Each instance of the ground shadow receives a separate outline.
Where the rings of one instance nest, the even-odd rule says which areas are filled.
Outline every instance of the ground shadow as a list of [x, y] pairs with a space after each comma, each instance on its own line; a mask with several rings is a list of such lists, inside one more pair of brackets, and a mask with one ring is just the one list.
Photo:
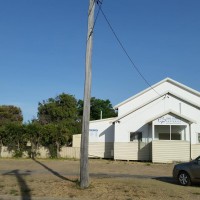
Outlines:
[[30, 175], [30, 171], [26, 171], [25, 173], [19, 173], [21, 172], [17, 169], [15, 170], [13, 170], [9, 172], [2, 174], [5, 175], [11, 175], [16, 177], [20, 188], [21, 199], [24, 200], [31, 200], [31, 190], [28, 186], [26, 182], [23, 177], [24, 176]]
[[[152, 179], [160, 181], [167, 183], [178, 185], [180, 185], [177, 180], [176, 180], [172, 177], [154, 177], [156, 178], [152, 178]], [[195, 187], [200, 187], [200, 183], [192, 183], [192, 186]]]
[[68, 181], [75, 183], [79, 182], [78, 181], [78, 179], [74, 180], [67, 178], [63, 176], [57, 172], [52, 169], [48, 167], [44, 164], [33, 158], [31, 159], [36, 162], [36, 163], [40, 165], [46, 169], [54, 175], [63, 180]]
[[173, 184], [177, 184], [177, 181], [172, 177], [156, 177], [152, 178], [152, 179], [156, 180], [167, 183]]

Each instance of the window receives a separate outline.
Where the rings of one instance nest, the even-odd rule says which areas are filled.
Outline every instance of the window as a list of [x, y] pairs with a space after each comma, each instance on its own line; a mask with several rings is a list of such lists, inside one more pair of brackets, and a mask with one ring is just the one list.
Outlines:
[[159, 133], [159, 140], [170, 140], [170, 134], [168, 133]]
[[[186, 126], [184, 125], [156, 125], [155, 128], [155, 134], [156, 138], [158, 138], [160, 140], [185, 140], [186, 136]], [[199, 142], [200, 144], [200, 139]]]
[[171, 140], [181, 140], [181, 134], [179, 133], [171, 133]]
[[130, 141], [142, 141], [142, 132], [131, 132], [130, 135]]
[[200, 143], [200, 133], [197, 133], [197, 143]]
[[[170, 133], [159, 133], [159, 140], [170, 140]], [[171, 140], [181, 140], [181, 137], [180, 133], [171, 133]]]

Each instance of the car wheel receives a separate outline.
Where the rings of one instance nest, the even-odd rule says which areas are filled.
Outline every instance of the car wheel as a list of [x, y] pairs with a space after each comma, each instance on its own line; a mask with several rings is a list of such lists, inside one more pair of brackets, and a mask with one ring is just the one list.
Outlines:
[[180, 172], [178, 176], [179, 183], [184, 186], [192, 185], [191, 184], [191, 180], [189, 175], [187, 174], [189, 173], [184, 172]]

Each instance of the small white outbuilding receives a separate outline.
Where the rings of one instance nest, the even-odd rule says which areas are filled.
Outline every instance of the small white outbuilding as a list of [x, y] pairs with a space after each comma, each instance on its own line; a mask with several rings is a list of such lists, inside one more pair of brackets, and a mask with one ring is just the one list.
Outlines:
[[169, 78], [167, 78], [126, 100], [114, 107], [118, 112], [118, 116], [119, 117], [93, 121], [90, 122], [89, 144], [89, 156], [105, 158], [112, 158], [116, 160], [139, 160], [166, 163], [166, 162], [183, 161], [188, 161], [200, 155], [200, 92], [197, 91]]

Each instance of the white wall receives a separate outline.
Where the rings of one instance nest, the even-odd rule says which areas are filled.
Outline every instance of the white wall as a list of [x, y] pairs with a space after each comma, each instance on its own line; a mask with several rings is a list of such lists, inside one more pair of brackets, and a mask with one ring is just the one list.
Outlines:
[[[152, 123], [156, 118], [161, 117], [161, 114], [171, 111], [181, 116], [182, 124], [186, 126], [186, 140], [190, 141], [189, 121], [192, 121], [191, 128], [191, 137], [192, 144], [197, 144], [197, 133], [200, 133], [200, 93], [174, 81], [168, 80], [155, 85], [155, 90], [162, 96], [160, 96], [153, 90], [148, 89], [121, 103], [118, 107], [118, 121], [115, 122], [115, 125], [111, 124], [114, 119], [101, 120], [90, 122], [90, 134], [89, 139], [90, 143], [115, 142], [114, 154], [118, 156], [122, 154], [117, 153], [117, 151], [120, 151], [116, 143], [119, 143], [124, 149], [127, 144], [131, 147], [130, 148], [134, 147], [130, 144], [130, 132], [142, 132], [142, 140], [144, 147], [152, 141]], [[132, 157], [133, 155], [131, 154], [135, 152], [130, 152]], [[184, 147], [183, 143], [180, 144]], [[182, 139], [184, 134], [182, 133]]]
[[152, 142], [152, 162], [159, 163], [167, 163], [176, 162], [178, 161], [185, 162], [190, 160], [190, 146], [189, 142], [185, 141], [171, 140], [173, 141], [163, 140], [156, 140]]
[[[155, 98], [159, 97], [157, 93], [153, 90], [149, 90], [146, 92], [142, 93], [142, 94], [137, 96], [131, 100], [122, 105], [118, 108], [118, 116], [121, 116], [132, 110], [137, 108], [151, 100]], [[166, 82], [162, 84], [157, 86], [155, 89], [157, 92], [161, 94], [168, 90], [167, 84]]]
[[114, 142], [114, 125], [112, 124], [113, 118], [109, 118], [111, 119], [107, 119], [92, 121], [90, 121], [89, 130], [89, 142]]
[[145, 144], [147, 143], [139, 142], [141, 143], [135, 142], [115, 142], [114, 145], [114, 159], [117, 160], [135, 160], [148, 161], [152, 160], [151, 149], [151, 143]]
[[[200, 95], [195, 94], [195, 92], [189, 92], [189, 89], [184, 88], [180, 86], [178, 87], [177, 85], [170, 81], [168, 81], [157, 85], [154, 89], [160, 94], [163, 94], [167, 92], [170, 92], [177, 95], [178, 96], [182, 97], [187, 101], [194, 103], [200, 106]], [[118, 116], [121, 116], [125, 114], [130, 111], [139, 107], [148, 101], [153, 99], [159, 97], [158, 94], [153, 90], [151, 89], [146, 91], [141, 92], [141, 94], [135, 95], [135, 98], [130, 98], [130, 101], [126, 100], [128, 101], [123, 103], [118, 108]]]
[[[193, 106], [170, 95], [169, 94], [167, 98], [160, 97], [159, 99], [158, 99], [148, 104], [123, 118], [119, 120], [120, 122], [121, 123], [116, 123], [115, 134], [115, 142], [128, 142], [130, 138], [129, 139], [130, 132], [141, 131], [143, 132], [145, 138], [146, 136], [147, 138], [147, 133], [145, 133], [147, 130], [148, 125], [147, 123], [161, 114], [168, 110], [172, 110], [197, 122], [191, 125], [192, 144], [196, 144], [197, 140], [197, 132], [200, 132], [200, 110], [196, 107]], [[189, 128], [188, 123], [184, 122], [184, 118], [183, 120], [183, 124], [187, 125], [186, 132], [186, 138], [189, 142]], [[181, 105], [181, 110], [180, 107], [180, 103]]]
[[111, 122], [113, 122], [115, 118], [110, 118], [108, 119], [97, 120], [95, 121], [90, 121], [89, 132], [89, 157], [111, 158], [113, 157], [112, 152], [113, 152], [114, 136], [114, 124]]
[[[147, 138], [151, 137], [151, 133], [148, 122], [150, 122], [151, 119], [158, 115], [165, 110], [164, 100], [161, 100], [164, 98], [159, 98], [159, 99], [151, 103], [132, 113], [121, 119], [119, 123], [116, 123], [115, 128], [115, 142], [129, 142], [130, 140], [130, 132], [134, 132], [138, 131], [143, 132], [144, 141], [145, 140], [147, 140]], [[149, 132], [149, 136], [148, 134]]]

